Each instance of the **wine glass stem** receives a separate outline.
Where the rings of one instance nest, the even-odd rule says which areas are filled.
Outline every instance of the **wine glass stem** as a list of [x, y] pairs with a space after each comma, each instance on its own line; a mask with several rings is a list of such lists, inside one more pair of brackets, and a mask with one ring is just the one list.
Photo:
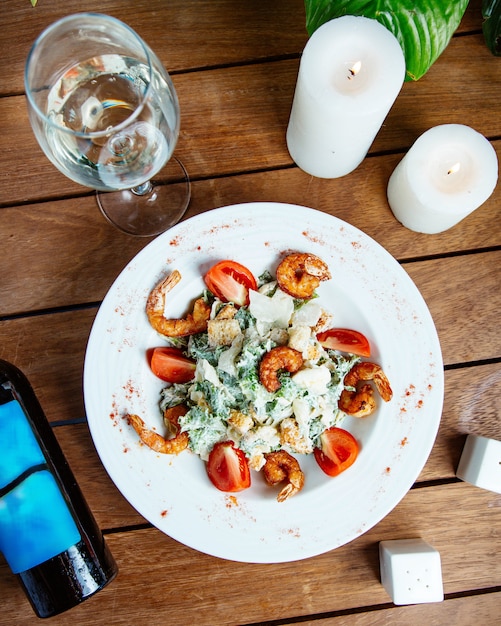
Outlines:
[[131, 192], [136, 195], [139, 196], [147, 195], [148, 194], [152, 191], [153, 187], [151, 183], [151, 181], [146, 181], [146, 182], [131, 189]]

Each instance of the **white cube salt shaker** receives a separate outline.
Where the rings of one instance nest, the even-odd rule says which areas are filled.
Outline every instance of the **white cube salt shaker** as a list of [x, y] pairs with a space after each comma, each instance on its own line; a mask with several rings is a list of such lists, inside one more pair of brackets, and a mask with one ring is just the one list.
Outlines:
[[501, 441], [496, 440], [470, 434], [467, 438], [456, 473], [457, 477], [478, 487], [498, 493], [501, 493]]
[[383, 541], [379, 543], [381, 582], [392, 599], [394, 604], [399, 605], [439, 602], [444, 599], [442, 579], [441, 561], [439, 552], [420, 538]]

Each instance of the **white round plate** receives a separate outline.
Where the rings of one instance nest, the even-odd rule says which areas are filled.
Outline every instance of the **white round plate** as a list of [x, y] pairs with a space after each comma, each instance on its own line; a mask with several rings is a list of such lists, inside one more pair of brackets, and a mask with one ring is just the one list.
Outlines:
[[[315, 210], [292, 205], [272, 203], [248, 203], [212, 210], [180, 223], [151, 242], [123, 270], [107, 294], [99, 310], [90, 335], [84, 367], [84, 398], [89, 425], [98, 454], [116, 486], [141, 515], [170, 537], [201, 552], [235, 561], [273, 563], [299, 560], [337, 548], [369, 530], [396, 506], [417, 478], [430, 453], [440, 421], [443, 399], [443, 366], [438, 338], [431, 315], [417, 288], [395, 259], [372, 239], [344, 221]], [[217, 260], [232, 259], [244, 264], [257, 276], [267, 269], [274, 271], [281, 257], [292, 250], [317, 254], [328, 263], [333, 278], [319, 286], [320, 303], [334, 315], [336, 326], [356, 329], [367, 335], [374, 349], [371, 359], [380, 364], [390, 380], [394, 395], [389, 403], [380, 402], [375, 414], [365, 419], [346, 418], [342, 426], [351, 431], [361, 444], [360, 455], [353, 466], [334, 479], [324, 475], [311, 455], [298, 458], [306, 476], [302, 492], [282, 503], [276, 502], [277, 489], [266, 486], [262, 474], [252, 472], [252, 487], [235, 495], [220, 492], [209, 482], [204, 463], [188, 450], [176, 456], [158, 454], [141, 444], [122, 416], [126, 413], [137, 413], [152, 427], [163, 428], [158, 403], [163, 383], [150, 372], [145, 353], [163, 341], [151, 328], [144, 312], [148, 293], [165, 274], [178, 268], [183, 278], [171, 293], [167, 311], [169, 317], [184, 317], [192, 302], [204, 290], [203, 275]]]

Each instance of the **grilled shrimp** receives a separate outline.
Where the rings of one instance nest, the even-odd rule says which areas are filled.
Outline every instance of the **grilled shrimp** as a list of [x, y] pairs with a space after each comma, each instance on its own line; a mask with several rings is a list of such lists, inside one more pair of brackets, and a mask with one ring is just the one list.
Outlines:
[[304, 474], [301, 469], [298, 462], [294, 457], [284, 450], [274, 451], [265, 455], [266, 462], [263, 467], [263, 471], [266, 482], [272, 486], [279, 484], [286, 480], [287, 484], [282, 488], [277, 497], [277, 502], [282, 502], [299, 492], [303, 488], [304, 482]]
[[143, 443], [156, 452], [166, 454], [178, 454], [188, 447], [189, 440], [189, 436], [187, 432], [180, 432], [178, 420], [181, 416], [186, 414], [189, 408], [182, 404], [167, 408], [164, 412], [164, 422], [170, 434], [175, 434], [170, 438], [163, 437], [156, 432], [147, 428], [144, 422], [138, 415], [132, 414], [128, 414], [124, 417], [134, 429]]
[[376, 407], [376, 401], [374, 397], [374, 389], [369, 383], [356, 387], [360, 381], [373, 381], [382, 399], [387, 403], [392, 397], [393, 393], [389, 382], [381, 367], [375, 363], [365, 362], [359, 362], [345, 375], [344, 382], [345, 387], [353, 387], [354, 390], [343, 389], [338, 402], [338, 407], [344, 412], [355, 417], [366, 417], [373, 413]]
[[198, 298], [194, 304], [193, 312], [187, 315], [187, 317], [182, 319], [167, 319], [164, 314], [166, 294], [173, 289], [181, 279], [181, 275], [178, 270], [174, 270], [171, 274], [161, 281], [150, 293], [146, 305], [146, 312], [151, 325], [158, 333], [171, 337], [180, 337], [207, 331], [207, 323], [210, 316], [210, 306], [205, 302], [203, 298]]
[[277, 281], [280, 289], [295, 298], [302, 299], [307, 299], [311, 297], [321, 281], [330, 279], [331, 277], [327, 264], [318, 257], [312, 254], [302, 253], [295, 253], [289, 255], [283, 259], [277, 268], [276, 275]]
[[303, 363], [303, 358], [301, 353], [294, 349], [286, 346], [279, 346], [272, 349], [264, 355], [260, 363], [259, 370], [259, 378], [261, 383], [268, 391], [273, 392], [277, 391], [281, 386], [278, 375], [281, 370], [285, 370], [291, 373], [298, 371], [301, 367]]

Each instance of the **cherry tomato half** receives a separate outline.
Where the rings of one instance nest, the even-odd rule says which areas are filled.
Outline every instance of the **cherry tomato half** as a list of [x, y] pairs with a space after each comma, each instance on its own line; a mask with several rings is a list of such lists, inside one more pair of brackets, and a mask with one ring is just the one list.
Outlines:
[[350, 353], [365, 357], [370, 357], [371, 353], [370, 345], [368, 339], [361, 333], [355, 330], [340, 328], [334, 328], [317, 334], [317, 339], [324, 348], [332, 349]]
[[205, 277], [205, 282], [208, 288], [216, 297], [225, 302], [232, 302], [239, 306], [249, 305], [249, 289], [257, 290], [257, 283], [252, 273], [244, 266], [234, 261], [228, 260], [223, 260], [214, 265], [207, 273]]
[[352, 465], [358, 456], [359, 447], [355, 438], [346, 430], [336, 427], [332, 427], [324, 431], [320, 436], [320, 441], [321, 447], [314, 448], [314, 457], [321, 469], [329, 476], [336, 476]]
[[216, 444], [210, 453], [207, 464], [207, 470], [209, 478], [216, 488], [222, 491], [229, 492], [238, 492], [250, 487], [251, 482], [249, 466], [247, 460], [243, 451], [235, 447], [232, 441], [224, 441]]
[[150, 366], [153, 373], [160, 379], [170, 383], [185, 383], [191, 381], [194, 377], [196, 366], [195, 362], [184, 355], [180, 349], [173, 347], [157, 347], [152, 350], [150, 357]]

